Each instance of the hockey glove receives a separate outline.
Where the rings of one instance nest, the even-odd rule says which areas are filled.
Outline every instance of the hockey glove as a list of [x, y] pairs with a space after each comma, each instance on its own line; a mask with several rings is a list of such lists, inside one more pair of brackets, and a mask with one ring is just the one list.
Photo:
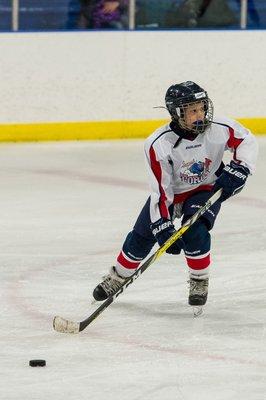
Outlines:
[[[159, 245], [160, 246], [162, 246], [176, 231], [172, 222], [172, 221], [165, 218], [162, 218], [150, 225], [151, 230]], [[180, 254], [181, 251], [183, 247], [183, 243], [181, 239], [179, 239], [171, 245], [166, 251], [166, 253], [173, 254]]]
[[230, 165], [226, 165], [221, 174], [217, 179], [214, 186], [214, 191], [216, 191], [220, 188], [224, 189], [223, 190], [219, 201], [225, 201], [230, 197], [240, 192], [243, 188], [245, 184], [247, 178], [250, 173], [249, 169], [231, 160]]

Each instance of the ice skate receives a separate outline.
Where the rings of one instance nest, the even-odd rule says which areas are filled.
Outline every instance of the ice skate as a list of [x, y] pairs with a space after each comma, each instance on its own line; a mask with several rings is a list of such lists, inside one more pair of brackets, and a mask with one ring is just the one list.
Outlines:
[[115, 267], [113, 265], [110, 270], [108, 275], [104, 276], [103, 279], [104, 279], [101, 283], [97, 285], [93, 292], [93, 296], [96, 301], [101, 301], [105, 300], [119, 290], [127, 278], [123, 278], [117, 274]]
[[203, 312], [203, 307], [206, 303], [208, 294], [208, 288], [209, 278], [201, 279], [190, 278], [189, 283], [190, 284], [188, 301], [189, 305], [193, 306], [193, 315], [196, 317], [202, 314]]

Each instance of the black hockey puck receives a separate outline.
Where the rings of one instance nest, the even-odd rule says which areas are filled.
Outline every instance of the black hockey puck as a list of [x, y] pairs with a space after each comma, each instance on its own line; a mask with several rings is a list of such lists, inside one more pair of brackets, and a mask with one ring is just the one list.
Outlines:
[[46, 366], [46, 361], [44, 360], [38, 359], [34, 359], [36, 360], [30, 360], [29, 362], [29, 366], [34, 367], [42, 367]]

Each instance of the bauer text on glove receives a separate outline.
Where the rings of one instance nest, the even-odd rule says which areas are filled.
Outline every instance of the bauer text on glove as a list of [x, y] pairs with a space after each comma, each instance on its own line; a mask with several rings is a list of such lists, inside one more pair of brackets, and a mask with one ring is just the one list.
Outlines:
[[226, 165], [221, 175], [217, 179], [215, 183], [214, 189], [215, 191], [221, 188], [223, 189], [221, 197], [221, 202], [236, 194], [240, 192], [243, 188], [246, 182], [247, 177], [250, 173], [249, 169], [242, 165], [238, 164], [231, 160], [230, 165]]
[[[176, 231], [172, 222], [172, 221], [165, 218], [162, 218], [150, 225], [152, 232], [156, 239], [160, 247], [176, 232]], [[174, 242], [166, 251], [166, 253], [173, 254], [179, 254], [181, 251], [183, 247], [182, 242], [182, 240], [178, 239], [178, 241]]]

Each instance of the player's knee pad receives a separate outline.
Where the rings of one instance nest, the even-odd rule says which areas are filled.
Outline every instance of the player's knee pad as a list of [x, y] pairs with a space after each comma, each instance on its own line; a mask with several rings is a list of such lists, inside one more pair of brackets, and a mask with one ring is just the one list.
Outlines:
[[200, 219], [193, 224], [186, 232], [183, 236], [183, 240], [185, 244], [184, 249], [185, 247], [185, 252], [187, 251], [191, 252], [196, 251], [200, 251], [201, 255], [209, 251], [211, 242], [210, 238], [210, 234], [208, 230], [208, 228], [206, 224], [206, 221], [200, 218]]
[[125, 241], [123, 245], [123, 252], [130, 257], [132, 254], [135, 258], [139, 258], [143, 259], [144, 258], [148, 255], [152, 248], [156, 240], [152, 238], [146, 238], [137, 233], [135, 230], [132, 230], [127, 236]]
[[[199, 209], [206, 203], [210, 196], [210, 192], [202, 191], [204, 192], [199, 192], [195, 194], [185, 201], [182, 210], [183, 214], [182, 225], [186, 221]], [[201, 220], [204, 221], [209, 231], [213, 228], [216, 218], [220, 210], [221, 206], [221, 202], [218, 200], [201, 216]]]

